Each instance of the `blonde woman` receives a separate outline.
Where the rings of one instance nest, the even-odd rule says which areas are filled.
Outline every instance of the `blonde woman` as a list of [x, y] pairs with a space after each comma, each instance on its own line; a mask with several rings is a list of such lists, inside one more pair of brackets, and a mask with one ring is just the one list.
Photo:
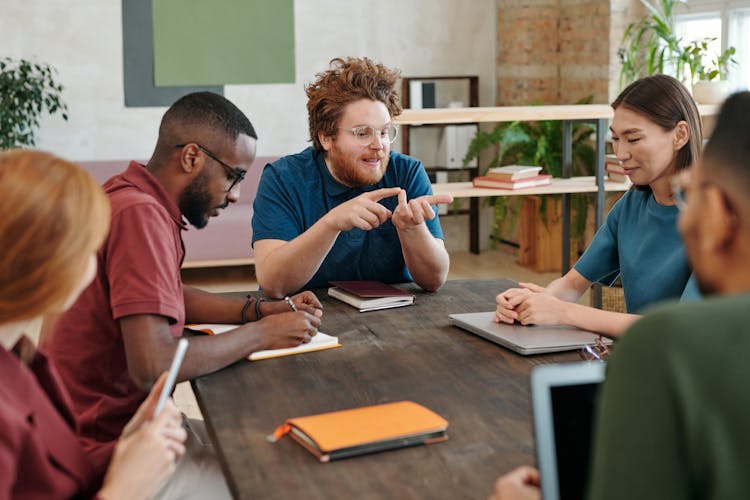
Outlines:
[[99, 478], [79, 442], [75, 420], [64, 384], [54, 367], [24, 334], [30, 323], [41, 316], [66, 310], [94, 277], [96, 270], [95, 253], [107, 234], [110, 217], [109, 204], [102, 190], [88, 174], [74, 165], [50, 154], [36, 151], [13, 150], [0, 153], [0, 297], [0, 470], [0, 498], [148, 498], [154, 495], [175, 470], [175, 462], [184, 452], [185, 431], [182, 427], [180, 412], [169, 402], [158, 417], [152, 419], [153, 410], [166, 377], [162, 375], [121, 436], [105, 476]]

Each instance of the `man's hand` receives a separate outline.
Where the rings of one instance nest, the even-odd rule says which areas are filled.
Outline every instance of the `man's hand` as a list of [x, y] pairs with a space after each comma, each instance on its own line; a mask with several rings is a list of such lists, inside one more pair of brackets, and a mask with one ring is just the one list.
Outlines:
[[319, 317], [304, 311], [288, 312], [266, 316], [259, 321], [254, 323], [260, 330], [265, 341], [263, 349], [273, 349], [295, 347], [303, 343], [309, 343], [316, 334], [321, 322]]
[[541, 500], [540, 482], [540, 478], [538, 470], [529, 466], [522, 466], [502, 476], [496, 481], [493, 493], [487, 500]]
[[398, 195], [398, 204], [392, 215], [392, 221], [395, 227], [401, 231], [408, 230], [422, 224], [427, 220], [433, 219], [435, 214], [432, 208], [432, 204], [445, 204], [453, 202], [453, 197], [447, 194], [427, 195], [412, 199], [407, 202], [406, 191], [402, 191]]
[[[321, 304], [315, 294], [310, 291], [304, 291], [291, 297], [290, 297], [295, 306], [298, 311], [305, 311], [319, 318], [321, 317], [323, 313]], [[271, 302], [263, 302], [263, 304], [269, 304], [270, 308], [269, 312], [263, 311], [264, 315], [278, 314], [288, 312], [291, 310], [289, 305], [286, 301], [282, 300], [281, 301]]]
[[181, 414], [171, 400], [166, 403], [161, 412], [156, 418], [152, 418], [153, 412], [167, 377], [166, 371], [159, 378], [148, 396], [124, 430], [115, 447], [114, 452], [100, 491], [96, 498], [149, 498], [154, 495], [175, 470], [176, 462], [185, 452], [186, 431], [182, 426]]
[[348, 231], [356, 227], [363, 230], [371, 230], [383, 224], [393, 213], [378, 202], [382, 199], [398, 195], [403, 191], [400, 187], [384, 188], [364, 193], [332, 209], [323, 217], [336, 231]]

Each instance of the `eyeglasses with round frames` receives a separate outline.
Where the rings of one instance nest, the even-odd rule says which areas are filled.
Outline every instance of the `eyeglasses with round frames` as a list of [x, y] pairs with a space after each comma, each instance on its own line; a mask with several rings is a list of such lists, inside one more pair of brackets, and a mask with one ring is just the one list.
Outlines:
[[395, 124], [390, 124], [379, 130], [374, 127], [367, 125], [363, 125], [350, 128], [339, 128], [343, 130], [350, 132], [358, 143], [364, 146], [372, 144], [377, 136], [382, 144], [391, 144], [396, 140], [398, 133], [398, 128]]
[[[197, 143], [195, 143], [200, 150], [210, 158], [222, 166], [231, 176], [232, 181], [226, 192], [229, 193], [243, 180], [247, 172], [246, 170], [231, 166], [219, 159], [216, 155], [206, 148]], [[177, 148], [182, 148], [186, 146], [187, 144], [181, 144], [174, 146]]]

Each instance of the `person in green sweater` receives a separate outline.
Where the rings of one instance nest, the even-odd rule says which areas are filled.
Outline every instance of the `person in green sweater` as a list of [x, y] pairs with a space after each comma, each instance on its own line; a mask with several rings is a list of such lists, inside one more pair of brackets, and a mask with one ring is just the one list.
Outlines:
[[[653, 310], [628, 330], [610, 360], [598, 410], [594, 432], [592, 464], [588, 490], [589, 499], [695, 499], [750, 498], [750, 432], [746, 431], [750, 416], [750, 361], [750, 243], [750, 91], [732, 95], [722, 106], [715, 129], [701, 159], [690, 171], [675, 179], [674, 194], [681, 211], [678, 224], [691, 263], [702, 292], [708, 297], [704, 302], [665, 306]], [[531, 467], [521, 467], [497, 480], [492, 498], [496, 500], [539, 498], [539, 473]]]

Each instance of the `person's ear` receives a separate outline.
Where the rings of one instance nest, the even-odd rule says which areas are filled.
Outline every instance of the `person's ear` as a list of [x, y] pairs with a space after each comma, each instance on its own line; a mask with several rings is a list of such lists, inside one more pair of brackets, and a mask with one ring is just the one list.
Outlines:
[[187, 174], [192, 173], [200, 159], [200, 151], [195, 144], [187, 144], [181, 148], [178, 154], [180, 169]]
[[690, 138], [690, 130], [688, 125], [686, 121], [683, 120], [678, 122], [674, 130], [674, 139], [673, 137], [674, 148], [676, 151], [680, 149], [687, 144]]
[[331, 150], [333, 143], [333, 136], [326, 135], [324, 132], [320, 131], [318, 133], [318, 139], [322, 146], [325, 151], [328, 152]]
[[179, 157], [179, 163], [182, 171], [189, 174], [198, 173], [201, 171], [205, 162], [205, 155], [202, 155], [200, 149], [194, 144], [188, 144], [180, 150]]
[[718, 186], [712, 185], [705, 192], [706, 200], [705, 210], [703, 216], [706, 220], [707, 224], [705, 224], [706, 230], [704, 241], [707, 246], [708, 255], [714, 255], [725, 250], [733, 245], [738, 237], [739, 223], [737, 213], [726, 196]]

